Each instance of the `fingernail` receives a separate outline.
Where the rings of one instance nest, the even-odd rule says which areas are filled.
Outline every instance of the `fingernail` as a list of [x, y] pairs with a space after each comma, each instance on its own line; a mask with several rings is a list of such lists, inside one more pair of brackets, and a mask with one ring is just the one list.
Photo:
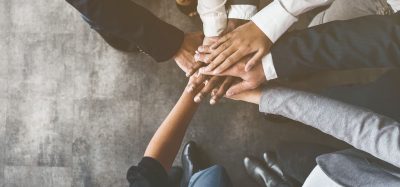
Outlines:
[[216, 91], [212, 91], [211, 94], [212, 97], [214, 97], [216, 93]]
[[209, 82], [207, 79], [204, 83], [204, 85], [207, 85]]
[[197, 103], [201, 102], [201, 97], [200, 96], [196, 96], [194, 99], [195, 102]]
[[201, 73], [200, 72], [196, 72], [195, 76], [198, 77], [200, 77]]
[[187, 74], [186, 72], [186, 77], [189, 77], [190, 75], [189, 71]]
[[195, 54], [199, 54], [199, 50], [198, 52], [196, 49]]
[[229, 97], [231, 96], [234, 95], [234, 93], [230, 91], [229, 91], [225, 94]]
[[204, 73], [205, 72], [205, 68], [201, 67], [203, 68], [201, 68], [197, 71], [200, 73]]
[[204, 52], [204, 47], [201, 46], [197, 49], [202, 52], [203, 50]]
[[199, 54], [195, 54], [194, 57], [195, 61], [198, 61], [200, 57], [200, 55]]
[[215, 99], [211, 99], [210, 102], [211, 106], [212, 105], [216, 104], [216, 100]]

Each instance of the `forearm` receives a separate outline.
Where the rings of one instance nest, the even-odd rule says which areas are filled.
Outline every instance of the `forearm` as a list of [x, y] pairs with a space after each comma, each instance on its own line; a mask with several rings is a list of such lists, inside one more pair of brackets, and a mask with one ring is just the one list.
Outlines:
[[198, 107], [198, 105], [193, 100], [194, 95], [191, 93], [184, 92], [176, 104], [167, 117], [163, 122], [154, 135], [149, 143], [144, 155], [146, 157], [150, 157], [160, 162], [163, 167], [168, 171], [172, 165], [175, 158], [179, 150], [187, 128], [192, 118]]
[[260, 102], [260, 111], [262, 112], [284, 116], [290, 119], [301, 122], [307, 125], [311, 126], [348, 143], [356, 148], [369, 153], [379, 158], [396, 166], [400, 167], [400, 135], [400, 123], [389, 118], [375, 113], [369, 110], [357, 107], [327, 98], [318, 95], [286, 88], [272, 88], [264, 90]]
[[161, 20], [145, 8], [129, 0], [65, 0], [69, 3], [91, 22], [91, 26], [95, 29], [115, 36], [136, 45], [148, 54], [158, 61], [164, 61], [174, 56], [180, 47], [183, 40], [183, 32], [175, 27]]

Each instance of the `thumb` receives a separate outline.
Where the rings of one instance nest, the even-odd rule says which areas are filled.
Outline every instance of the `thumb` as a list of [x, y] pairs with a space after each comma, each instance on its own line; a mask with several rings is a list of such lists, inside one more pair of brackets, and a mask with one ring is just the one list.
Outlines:
[[228, 89], [226, 94], [228, 98], [232, 96], [243, 92], [247, 90], [253, 89], [253, 87], [248, 82], [244, 81], [243, 81], [241, 82], [240, 82], [234, 85]]

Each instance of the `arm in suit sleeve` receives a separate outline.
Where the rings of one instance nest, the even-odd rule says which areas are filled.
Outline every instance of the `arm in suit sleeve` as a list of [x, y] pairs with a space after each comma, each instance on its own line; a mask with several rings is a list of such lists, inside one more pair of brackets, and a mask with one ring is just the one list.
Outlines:
[[400, 13], [388, 16], [368, 16], [351, 20], [343, 21], [337, 21], [321, 25], [297, 32], [289, 33], [278, 40], [276, 44], [272, 47], [271, 52], [274, 66], [277, 73], [278, 77], [287, 77], [317, 72], [323, 70], [339, 70], [359, 68], [380, 67], [400, 67]]
[[179, 49], [183, 40], [183, 32], [169, 24], [162, 21], [147, 10], [141, 6], [129, 0], [66, 0], [84, 16], [89, 19], [93, 27], [107, 33], [131, 42], [135, 44], [145, 52], [158, 61], [164, 61], [169, 59], [174, 56]]
[[356, 148], [369, 153], [374, 156], [395, 166], [400, 167], [400, 123], [390, 118], [373, 112], [367, 109], [361, 108], [334, 100], [314, 94], [281, 87], [276, 88], [266, 88], [263, 92], [260, 101], [260, 112], [280, 115], [316, 128], [324, 132], [350, 144]]

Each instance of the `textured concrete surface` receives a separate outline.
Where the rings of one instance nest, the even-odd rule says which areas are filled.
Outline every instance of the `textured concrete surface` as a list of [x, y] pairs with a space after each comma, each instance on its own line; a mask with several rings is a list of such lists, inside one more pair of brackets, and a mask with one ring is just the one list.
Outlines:
[[[56, 187], [71, 186], [75, 187], [126, 186], [125, 176], [128, 168], [139, 161], [148, 142], [158, 126], [175, 103], [183, 89], [187, 80], [173, 61], [158, 64], [143, 54], [128, 54], [119, 52], [111, 48], [93, 31], [83, 22], [78, 13], [63, 0], [50, 1], [46, 0], [18, 0], [12, 1], [2, 0], [0, 4], [0, 169], [0, 186], [13, 187]], [[342, 145], [321, 133], [301, 125], [267, 123], [254, 105], [223, 100], [220, 105], [213, 107], [203, 104], [193, 120], [185, 138], [197, 141], [212, 162], [225, 166], [236, 186], [255, 186], [243, 169], [242, 160], [245, 155], [260, 155], [263, 151], [273, 148], [280, 140], [309, 141]], [[186, 31], [194, 31], [200, 28], [199, 22], [185, 17], [178, 12], [172, 0], [139, 1], [160, 17]]]

